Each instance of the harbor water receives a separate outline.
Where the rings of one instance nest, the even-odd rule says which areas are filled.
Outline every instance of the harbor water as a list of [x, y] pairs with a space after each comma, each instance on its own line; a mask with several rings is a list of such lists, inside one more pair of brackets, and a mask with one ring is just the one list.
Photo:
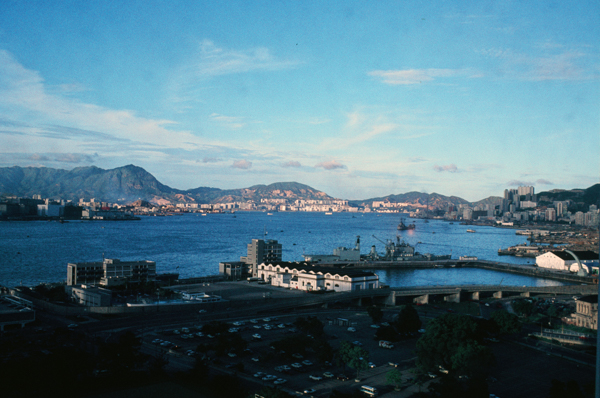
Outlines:
[[[453, 259], [462, 256], [475, 256], [480, 259], [521, 264], [533, 263], [535, 259], [504, 256], [498, 257], [497, 250], [525, 242], [525, 237], [516, 235], [514, 229], [462, 225], [439, 220], [415, 220], [399, 214], [351, 213], [332, 214], [297, 212], [282, 212], [270, 214], [259, 212], [237, 212], [233, 214], [209, 214], [204, 216], [197, 213], [160, 217], [143, 217], [138, 221], [74, 221], [63, 223], [44, 221], [0, 223], [0, 285], [13, 286], [21, 284], [29, 286], [47, 282], [65, 281], [67, 264], [73, 262], [102, 261], [102, 257], [126, 260], [155, 260], [158, 273], [177, 272], [183, 278], [218, 274], [219, 261], [237, 261], [246, 254], [247, 245], [253, 239], [276, 239], [283, 245], [283, 261], [303, 261], [302, 254], [332, 254], [333, 249], [341, 246], [353, 247], [360, 235], [361, 253], [366, 255], [374, 244], [379, 254], [384, 252], [384, 242], [399, 236], [422, 253], [451, 254]], [[452, 285], [463, 284], [556, 285], [560, 282], [486, 270], [469, 268], [464, 269], [376, 270], [382, 282], [394, 286]], [[416, 225], [415, 229], [403, 231], [396, 230], [401, 218]], [[466, 233], [470, 227], [476, 233]]]

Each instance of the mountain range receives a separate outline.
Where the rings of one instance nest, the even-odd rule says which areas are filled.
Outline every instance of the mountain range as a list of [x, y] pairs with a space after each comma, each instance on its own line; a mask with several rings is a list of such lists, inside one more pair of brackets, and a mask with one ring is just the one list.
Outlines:
[[[92, 166], [67, 170], [42, 167], [10, 167], [0, 168], [0, 196], [32, 197], [37, 194], [44, 198], [63, 199], [77, 201], [81, 198], [88, 200], [92, 198], [106, 202], [129, 203], [139, 199], [158, 204], [181, 203], [215, 203], [251, 201], [259, 202], [263, 199], [305, 199], [333, 200], [334, 198], [323, 192], [306, 185], [295, 182], [280, 182], [267, 185], [255, 185], [247, 188], [223, 190], [218, 188], [202, 187], [186, 190], [175, 189], [161, 183], [151, 174], [142, 168], [132, 165], [107, 170]], [[496, 205], [503, 199], [499, 197], [490, 197], [473, 203], [456, 196], [446, 196], [435, 193], [408, 192], [403, 194], [393, 194], [384, 197], [349, 201], [351, 205], [357, 206], [370, 204], [374, 201], [388, 201], [394, 203], [428, 204], [432, 208], [443, 209], [450, 205], [472, 204], [489, 204]], [[538, 197], [548, 201], [569, 199], [590, 204], [596, 204], [600, 195], [600, 183], [587, 189], [571, 190], [557, 190], [539, 193]]]

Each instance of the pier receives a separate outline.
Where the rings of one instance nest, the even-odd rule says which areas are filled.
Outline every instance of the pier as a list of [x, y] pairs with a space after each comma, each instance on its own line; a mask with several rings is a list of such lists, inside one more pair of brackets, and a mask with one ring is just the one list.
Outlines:
[[526, 265], [514, 264], [483, 260], [465, 260], [451, 259], [449, 260], [423, 261], [364, 261], [348, 263], [320, 263], [318, 266], [338, 268], [382, 269], [392, 268], [397, 269], [410, 269], [419, 268], [423, 269], [432, 268], [447, 268], [466, 267], [479, 268], [503, 272], [519, 274], [533, 277], [550, 279], [573, 283], [598, 284], [598, 277], [590, 276], [579, 276], [575, 274], [542, 268], [532, 265]]

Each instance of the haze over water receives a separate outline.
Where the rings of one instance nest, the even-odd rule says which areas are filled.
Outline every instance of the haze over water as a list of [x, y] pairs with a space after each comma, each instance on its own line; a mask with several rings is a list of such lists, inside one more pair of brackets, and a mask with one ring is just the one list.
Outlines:
[[[354, 247], [357, 235], [361, 236], [361, 253], [366, 255], [374, 244], [379, 253], [384, 253], [384, 245], [372, 235], [384, 241], [400, 236], [422, 253], [449, 254], [454, 258], [465, 255], [476, 256], [480, 259], [525, 264], [535, 260], [496, 255], [498, 249], [526, 242], [525, 237], [516, 235], [513, 229], [459, 225], [437, 220], [424, 221], [405, 218], [407, 222], [415, 222], [417, 229], [410, 231], [396, 231], [401, 214], [344, 213], [329, 215], [321, 213], [284, 213], [238, 212], [234, 214], [190, 214], [166, 217], [142, 217], [142, 221], [122, 222], [94, 221], [61, 223], [55, 222], [0, 222], [0, 285], [11, 286], [20, 284], [33, 285], [44, 282], [57, 282], [66, 280], [66, 267], [69, 262], [101, 261], [102, 257], [126, 260], [149, 260], [157, 262], [157, 273], [178, 272], [182, 278], [217, 274], [219, 261], [238, 261], [246, 252], [247, 244], [253, 239], [275, 239], [283, 244], [283, 261], [303, 261], [302, 254], [332, 254], [333, 249], [340, 246]], [[378, 270], [381, 281], [394, 286], [449, 285], [460, 284], [555, 285], [559, 282], [478, 269], [430, 269], [426, 270]], [[477, 233], [466, 233], [467, 228], [475, 229]]]

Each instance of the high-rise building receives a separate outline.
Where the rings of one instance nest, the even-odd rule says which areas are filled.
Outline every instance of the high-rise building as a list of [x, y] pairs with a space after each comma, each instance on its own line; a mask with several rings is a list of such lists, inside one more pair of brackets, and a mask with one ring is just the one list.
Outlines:
[[519, 186], [518, 189], [518, 195], [520, 196], [524, 196], [528, 195], [533, 196], [534, 194], [534, 187], [532, 186]]
[[556, 222], [556, 209], [552, 208], [547, 208], [545, 214], [546, 221]]
[[266, 262], [282, 262], [282, 245], [276, 240], [269, 240], [253, 239], [251, 243], [247, 245], [247, 255], [240, 258], [240, 261], [252, 266], [252, 274], [255, 278], [257, 275], [256, 265]]

